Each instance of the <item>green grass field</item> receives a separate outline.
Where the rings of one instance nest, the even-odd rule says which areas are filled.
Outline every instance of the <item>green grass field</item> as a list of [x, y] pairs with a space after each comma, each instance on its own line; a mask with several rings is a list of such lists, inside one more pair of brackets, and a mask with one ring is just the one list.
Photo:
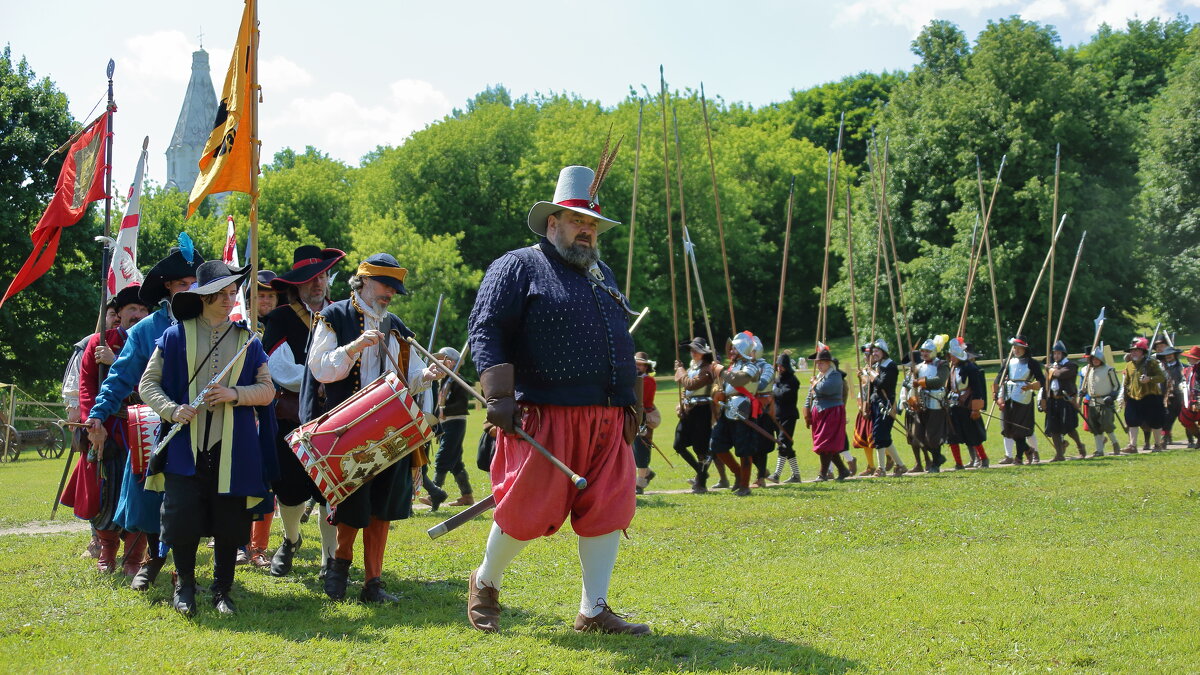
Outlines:
[[[473, 632], [463, 616], [467, 575], [480, 561], [489, 521], [481, 518], [433, 543], [423, 532], [447, 514], [423, 512], [393, 526], [383, 578], [402, 602], [386, 608], [328, 602], [319, 589], [316, 524], [308, 522], [295, 576], [281, 580], [242, 566], [233, 590], [240, 614], [221, 619], [203, 600], [198, 617], [188, 620], [170, 610], [167, 579], [143, 596], [128, 590], [123, 579], [96, 575], [92, 560], [78, 558], [88, 534], [0, 534], [0, 663], [8, 670], [69, 672], [122, 670], [522, 672], [809, 671], [1003, 671], [1194, 672], [1200, 669], [1200, 548], [1196, 538], [1200, 497], [1200, 452], [1178, 449], [1167, 453], [924, 476], [771, 487], [743, 500], [723, 491], [706, 495], [650, 494], [639, 498], [639, 510], [620, 553], [610, 600], [615, 608], [653, 626], [651, 638], [578, 635], [570, 627], [579, 599], [579, 572], [574, 537], [568, 530], [524, 550], [505, 577], [503, 634], [490, 636]], [[45, 520], [62, 463], [28, 454], [16, 463], [0, 465], [0, 528]], [[681, 461], [669, 470], [656, 454], [653, 490], [686, 488]], [[674, 391], [664, 389], [658, 402], [671, 426]], [[813, 453], [801, 452], [805, 480], [816, 473]], [[201, 553], [201, 585], [212, 579], [207, 551]], [[480, 417], [475, 412], [467, 445], [471, 457]], [[359, 565], [352, 573], [351, 595], [357, 592], [363, 576]], [[669, 453], [669, 433], [663, 429], [656, 440]], [[471, 469], [477, 484], [486, 486], [484, 474]]]

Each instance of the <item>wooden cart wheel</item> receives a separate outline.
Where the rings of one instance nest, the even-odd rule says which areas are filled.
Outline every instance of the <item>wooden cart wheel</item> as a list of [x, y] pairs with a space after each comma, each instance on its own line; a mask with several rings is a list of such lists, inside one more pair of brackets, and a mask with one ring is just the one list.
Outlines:
[[20, 433], [16, 428], [11, 425], [0, 426], [0, 444], [4, 444], [6, 435], [9, 441], [0, 450], [0, 461], [14, 461], [19, 457], [22, 441]]

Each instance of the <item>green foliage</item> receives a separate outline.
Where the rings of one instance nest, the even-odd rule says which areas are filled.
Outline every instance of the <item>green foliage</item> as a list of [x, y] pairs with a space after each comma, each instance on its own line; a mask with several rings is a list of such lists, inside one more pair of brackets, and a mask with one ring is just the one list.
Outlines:
[[[63, 230], [54, 267], [27, 288], [7, 301], [0, 315], [0, 381], [17, 382], [23, 389], [40, 394], [53, 390], [60, 378], [73, 344], [94, 330], [99, 306], [98, 293], [102, 248], [91, 239], [101, 233], [103, 221], [94, 205], [77, 224]], [[0, 283], [5, 290], [32, 250], [30, 235], [53, 194], [65, 155], [60, 152], [43, 165], [43, 160], [81, 126], [69, 115], [67, 97], [47, 78], [38, 79], [25, 59], [15, 60], [7, 46], [0, 53], [0, 205], [0, 246], [7, 252], [0, 261]]]
[[1200, 108], [1200, 31], [1193, 30], [1188, 40], [1188, 49], [1181, 54], [1164, 87], [1149, 110], [1149, 127], [1141, 161], [1141, 175], [1144, 185], [1140, 207], [1146, 225], [1145, 262], [1149, 269], [1147, 289], [1151, 291], [1150, 303], [1170, 327], [1200, 325], [1200, 308], [1188, 300], [1200, 292], [1200, 166], [1200, 120], [1196, 113]]

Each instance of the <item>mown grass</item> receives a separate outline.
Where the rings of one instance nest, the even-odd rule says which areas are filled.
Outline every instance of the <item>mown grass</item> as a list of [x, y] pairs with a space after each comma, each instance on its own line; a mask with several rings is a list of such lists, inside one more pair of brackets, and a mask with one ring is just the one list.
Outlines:
[[[326, 601], [319, 590], [315, 523], [308, 522], [295, 576], [282, 580], [239, 567], [235, 589], [240, 615], [220, 619], [206, 604], [192, 621], [172, 613], [165, 580], [144, 596], [129, 591], [119, 578], [99, 577], [79, 554], [87, 534], [0, 536], [0, 663], [16, 671], [167, 670], [340, 671], [374, 669], [456, 672], [798, 671], [1051, 670], [1193, 672], [1200, 668], [1198, 526], [1200, 451], [1176, 450], [1167, 453], [915, 478], [879, 479], [770, 488], [743, 500], [726, 493], [645, 496], [621, 551], [611, 597], [614, 607], [654, 626], [655, 635], [646, 639], [576, 635], [570, 628], [578, 599], [578, 566], [573, 535], [560, 534], [526, 548], [505, 577], [503, 634], [489, 637], [472, 631], [463, 617], [467, 575], [480, 559], [489, 521], [479, 519], [433, 543], [422, 531], [446, 515], [422, 512], [392, 529], [384, 578], [402, 602], [387, 609]], [[34, 513], [45, 505], [33, 487], [56, 481], [58, 461], [24, 461], [1, 467], [4, 513]], [[203, 552], [201, 584], [210, 580], [208, 553]], [[362, 581], [359, 567], [352, 578], [352, 593]]]

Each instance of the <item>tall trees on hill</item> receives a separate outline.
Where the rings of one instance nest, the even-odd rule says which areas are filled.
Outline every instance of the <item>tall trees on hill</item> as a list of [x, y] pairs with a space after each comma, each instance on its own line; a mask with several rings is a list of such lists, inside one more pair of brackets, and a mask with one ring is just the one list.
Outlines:
[[[915, 337], [956, 329], [973, 233], [981, 216], [976, 156], [990, 195], [1002, 155], [1008, 158], [989, 229], [1004, 332], [1015, 331], [1050, 240], [1055, 147], [1062, 144], [1059, 213], [1069, 213], [1056, 257], [1059, 278], [1052, 301], [1043, 283], [1024, 331], [1040, 343], [1048, 301], [1059, 306], [1078, 237], [1087, 229], [1088, 241], [1063, 335], [1073, 349], [1091, 337], [1090, 319], [1107, 305], [1112, 339], [1129, 332], [1141, 310], [1153, 309], [1180, 330], [1200, 327], [1200, 311], [1177, 299], [1199, 291], [1200, 157], [1200, 37], [1187, 20], [1132, 22], [1119, 31], [1103, 26], [1088, 44], [1064, 48], [1052, 27], [1011, 17], [990, 23], [973, 41], [951, 22], [932, 21], [912, 43], [920, 62], [908, 72], [862, 73], [804, 90], [762, 109], [708, 99], [715, 165], [738, 324], [771, 342], [788, 184], [796, 176], [796, 195], [782, 343], [807, 345], [814, 324], [824, 248], [826, 173], [842, 112], [847, 118], [836, 208], [830, 302], [844, 311], [830, 313], [829, 334], [845, 334], [850, 303], [845, 263], [844, 190], [852, 190], [859, 325], [869, 332], [877, 217], [867, 147], [874, 138], [876, 171], [885, 141], [890, 149], [887, 194]], [[379, 147], [352, 167], [313, 148], [281, 151], [262, 171], [260, 207], [261, 265], [282, 271], [298, 241], [342, 248], [355, 258], [388, 249], [410, 268], [412, 297], [397, 300], [400, 313], [418, 333], [427, 333], [439, 292], [448, 294], [440, 332], [446, 343], [461, 342], [472, 293], [488, 263], [504, 251], [533, 243], [524, 219], [533, 202], [550, 198], [561, 166], [595, 163], [607, 133], [624, 138], [618, 162], [600, 194], [605, 212], [626, 223], [601, 237], [602, 254], [624, 281], [639, 103], [645, 104], [631, 302], [653, 309], [637, 335], [639, 346], [661, 360], [672, 356], [661, 100], [634, 92], [610, 109], [569, 94], [514, 98], [501, 86], [493, 86], [395, 147]], [[0, 268], [9, 278], [28, 247], [28, 234], [52, 191], [60, 158], [41, 168], [40, 160], [75, 128], [61, 94], [5, 51], [1, 63], [0, 187], [9, 206], [0, 216], [11, 255]], [[667, 146], [681, 327], [688, 334], [680, 220], [684, 206], [715, 336], [729, 333], [727, 303], [703, 116], [697, 91], [685, 88], [669, 95]], [[66, 230], [57, 268], [6, 306], [0, 325], [6, 336], [33, 330], [38, 343], [66, 347], [91, 327], [94, 221]], [[216, 255], [225, 241], [225, 213], [246, 223], [247, 199], [237, 194], [184, 222], [184, 195], [148, 186], [142, 204], [141, 261], [147, 266], [186, 228], [206, 255]], [[48, 381], [57, 376], [58, 359], [30, 358], [20, 340], [0, 344], [0, 380]], [[995, 342], [987, 270], [977, 275], [966, 336], [989, 356]], [[892, 335], [890, 304], [883, 289], [875, 331]], [[684, 166], [682, 191], [677, 183], [673, 118], [677, 118]], [[344, 298], [348, 262], [333, 293]], [[692, 299], [694, 326], [702, 325], [699, 303]]]

